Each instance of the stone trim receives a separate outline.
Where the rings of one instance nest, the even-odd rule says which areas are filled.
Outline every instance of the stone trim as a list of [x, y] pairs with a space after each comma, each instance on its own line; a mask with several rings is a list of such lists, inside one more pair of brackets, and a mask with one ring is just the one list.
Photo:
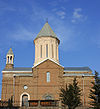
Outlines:
[[25, 92], [21, 94], [20, 97], [20, 106], [22, 106], [22, 97], [24, 94], [28, 95], [28, 100], [30, 100], [30, 95], [26, 92]]
[[31, 68], [33, 68], [39, 65], [47, 60], [49, 60], [60, 66], [64, 68], [65, 67], [61, 65], [53, 60], [49, 58], [45, 59], [34, 66]]

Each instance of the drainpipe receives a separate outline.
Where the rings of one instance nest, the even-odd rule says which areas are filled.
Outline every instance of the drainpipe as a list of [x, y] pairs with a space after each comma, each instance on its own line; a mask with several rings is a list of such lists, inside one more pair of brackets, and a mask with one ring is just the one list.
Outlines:
[[83, 107], [84, 105], [84, 74], [82, 75], [83, 81]]
[[13, 75], [13, 105], [14, 107], [15, 97], [15, 75]]

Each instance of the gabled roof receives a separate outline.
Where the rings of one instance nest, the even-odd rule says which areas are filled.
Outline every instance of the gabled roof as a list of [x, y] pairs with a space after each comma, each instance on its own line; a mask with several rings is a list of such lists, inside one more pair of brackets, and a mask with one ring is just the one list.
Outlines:
[[38, 63], [34, 66], [31, 68], [33, 68], [37, 66], [46, 61], [49, 60], [60, 66], [64, 68], [63, 66], [53, 60], [49, 58], [48, 58], [46, 59], [45, 59], [42, 61]]
[[8, 55], [14, 55], [12, 49], [13, 48], [10, 48], [7, 54]]
[[92, 72], [92, 70], [88, 67], [65, 67], [64, 70], [66, 72]]
[[54, 32], [48, 23], [47, 21], [41, 30], [38, 34], [36, 38], [38, 38], [42, 36], [45, 37], [49, 36], [52, 37], [57, 38], [59, 40]]

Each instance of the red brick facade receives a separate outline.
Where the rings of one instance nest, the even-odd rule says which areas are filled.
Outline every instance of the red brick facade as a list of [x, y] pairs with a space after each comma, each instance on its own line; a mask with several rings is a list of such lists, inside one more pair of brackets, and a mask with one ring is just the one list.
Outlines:
[[[60, 41], [58, 39], [50, 27], [48, 23], [46, 23], [43, 28], [42, 31], [40, 31], [39, 35], [43, 35], [47, 34], [47, 37], [39, 36], [35, 39], [35, 49], [36, 47], [35, 63], [33, 67], [31, 68], [14, 68], [13, 62], [14, 56], [13, 52], [11, 48], [10, 49], [6, 57], [7, 58], [6, 65], [5, 69], [2, 72], [3, 76], [2, 77], [2, 91], [1, 100], [4, 101], [8, 101], [12, 96], [13, 98], [13, 105], [18, 106], [22, 106], [25, 100], [28, 101], [30, 101], [30, 104], [25, 104], [28, 105], [35, 105], [39, 104], [46, 105], [53, 102], [54, 103], [58, 102], [60, 99], [59, 95], [61, 86], [62, 87], [65, 87], [66, 84], [71, 84], [73, 81], [74, 77], [77, 77], [77, 80], [82, 91], [82, 95], [81, 97], [83, 106], [89, 106], [90, 99], [89, 98], [89, 93], [91, 86], [91, 82], [94, 81], [94, 75], [93, 75], [91, 70], [87, 67], [81, 68], [67, 68], [67, 69], [63, 67], [59, 64], [58, 51], [58, 46]], [[50, 100], [49, 101], [47, 104], [46, 100]], [[37, 43], [42, 42], [39, 44]], [[52, 36], [52, 37], [50, 36], [51, 34]], [[47, 74], [48, 72], [48, 76]]]

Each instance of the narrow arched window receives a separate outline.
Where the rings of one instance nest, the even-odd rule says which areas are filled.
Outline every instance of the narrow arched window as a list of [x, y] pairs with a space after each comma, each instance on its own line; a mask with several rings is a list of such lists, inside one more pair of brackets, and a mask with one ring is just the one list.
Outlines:
[[12, 60], [12, 56], [11, 55], [10, 60]]
[[10, 56], [10, 61], [12, 64], [12, 56]]
[[9, 62], [9, 55], [8, 57], [8, 64]]
[[46, 77], [47, 75], [47, 82], [50, 82], [50, 72], [47, 72]]
[[40, 55], [42, 59], [42, 44], [40, 47], [40, 52], [41, 54]]
[[52, 43], [52, 58], [54, 58], [54, 54], [53, 45]]
[[48, 57], [48, 44], [46, 44], [46, 57]]

